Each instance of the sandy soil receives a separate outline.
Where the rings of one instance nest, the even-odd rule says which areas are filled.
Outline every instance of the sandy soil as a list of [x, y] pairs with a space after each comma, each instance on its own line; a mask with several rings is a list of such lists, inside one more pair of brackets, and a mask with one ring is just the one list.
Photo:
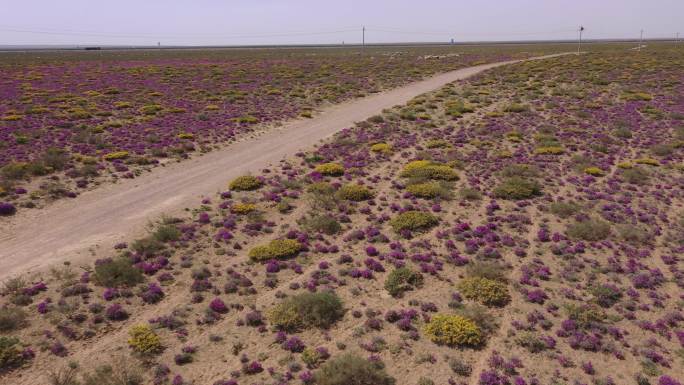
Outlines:
[[[215, 192], [227, 189], [227, 182], [237, 176], [260, 170], [339, 131], [395, 105], [400, 105], [419, 95], [435, 89], [445, 84], [466, 78], [488, 69], [517, 62], [516, 60], [470, 67], [442, 74], [392, 90], [333, 106], [324, 110], [312, 119], [291, 121], [261, 135], [227, 146], [220, 150], [160, 169], [132, 180], [126, 180], [85, 193], [75, 199], [60, 201], [43, 210], [35, 210], [0, 223], [0, 280], [17, 274], [38, 271], [57, 262], [67, 260], [76, 263], [89, 259], [99, 250], [108, 250], [115, 244], [142, 233], [149, 222], [163, 214], [178, 215], [184, 208], [196, 205], [202, 196], [212, 196]], [[527, 59], [532, 60], [554, 57], [559, 54]]]

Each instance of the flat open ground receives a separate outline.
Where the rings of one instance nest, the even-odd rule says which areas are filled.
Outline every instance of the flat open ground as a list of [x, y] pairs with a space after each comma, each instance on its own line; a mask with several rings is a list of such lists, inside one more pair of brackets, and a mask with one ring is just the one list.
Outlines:
[[[92, 248], [108, 250], [115, 244], [143, 231], [149, 221], [164, 214], [173, 215], [192, 205], [201, 197], [226, 189], [228, 181], [237, 176], [258, 171], [341, 130], [393, 106], [403, 104], [417, 96], [438, 88], [448, 83], [467, 78], [485, 70], [520, 61], [515, 60], [469, 67], [437, 75], [409, 85], [324, 109], [312, 119], [300, 119], [285, 123], [279, 128], [190, 160], [170, 165], [132, 180], [124, 179], [119, 183], [84, 193], [76, 199], [59, 201], [43, 210], [30, 211], [2, 224], [3, 234], [0, 238], [0, 279], [46, 267], [62, 260], [78, 261], [88, 257]], [[534, 60], [559, 56], [555, 54], [534, 58]]]

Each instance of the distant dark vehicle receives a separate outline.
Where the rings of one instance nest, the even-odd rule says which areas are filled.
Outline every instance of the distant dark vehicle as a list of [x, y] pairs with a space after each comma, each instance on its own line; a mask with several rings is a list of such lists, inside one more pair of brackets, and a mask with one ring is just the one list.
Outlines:
[[101, 50], [101, 47], [84, 47], [85, 50]]

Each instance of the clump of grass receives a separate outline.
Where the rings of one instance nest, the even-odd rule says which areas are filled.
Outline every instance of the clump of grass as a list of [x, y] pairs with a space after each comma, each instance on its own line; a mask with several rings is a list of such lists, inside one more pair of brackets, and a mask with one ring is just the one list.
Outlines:
[[571, 224], [567, 227], [566, 232], [570, 238], [588, 241], [599, 241], [607, 238], [611, 232], [611, 228], [609, 224], [601, 220], [595, 219], [591, 219], [582, 221]]
[[338, 221], [333, 217], [329, 215], [325, 214], [315, 214], [301, 220], [301, 225], [306, 229], [310, 231], [323, 233], [328, 235], [332, 235], [336, 234], [341, 231], [342, 228]]
[[344, 315], [343, 301], [334, 293], [335, 292], [327, 292], [306, 293], [302, 293], [285, 300], [271, 309], [268, 313], [267, 318], [274, 326], [282, 330], [289, 331], [295, 331], [304, 328], [328, 328]]
[[515, 200], [528, 199], [541, 194], [541, 187], [536, 181], [527, 179], [520, 177], [511, 177], [506, 179], [493, 189], [495, 197], [505, 199]]
[[26, 320], [27, 316], [25, 312], [20, 308], [12, 306], [4, 306], [0, 308], [0, 332], [8, 332], [16, 330], [26, 325]]
[[405, 292], [421, 286], [423, 282], [423, 277], [420, 273], [412, 271], [412, 270], [406, 267], [402, 267], [394, 270], [389, 274], [384, 284], [384, 288], [394, 297], [400, 297]]
[[129, 258], [125, 257], [119, 257], [119, 258], [97, 262], [96, 261], [94, 272], [94, 281], [101, 286], [110, 287], [128, 286], [131, 287], [143, 282], [144, 278], [143, 274], [137, 267], [133, 266]]
[[319, 370], [314, 374], [313, 382], [318, 385], [394, 385], [397, 381], [387, 374], [380, 363], [370, 361], [350, 353], [347, 353], [331, 359], [321, 366]]
[[567, 218], [575, 214], [580, 208], [580, 206], [574, 203], [568, 202], [555, 202], [551, 204], [550, 203], [549, 208], [550, 212], [557, 216], [561, 218]]

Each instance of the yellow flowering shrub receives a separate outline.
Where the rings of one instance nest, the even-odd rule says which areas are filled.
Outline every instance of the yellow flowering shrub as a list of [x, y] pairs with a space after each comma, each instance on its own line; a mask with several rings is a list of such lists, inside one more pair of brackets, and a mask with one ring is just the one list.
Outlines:
[[485, 278], [477, 277], [472, 277], [461, 280], [457, 285], [460, 292], [465, 298], [476, 301], [487, 306], [505, 306], [510, 300], [510, 295], [507, 286], [500, 282]]
[[320, 164], [315, 167], [315, 171], [321, 173], [322, 175], [333, 176], [339, 176], [343, 175], [345, 170], [343, 166], [339, 164], [330, 162], [332, 163], [326, 163]]
[[128, 344], [135, 352], [146, 355], [159, 353], [163, 350], [163, 346], [161, 342], [161, 338], [147, 325], [136, 325], [129, 332], [129, 337]]
[[285, 239], [283, 240], [274, 240], [264, 245], [260, 245], [256, 246], [249, 251], [249, 257], [254, 261], [263, 261], [273, 259], [282, 259], [296, 256], [302, 248], [301, 244], [295, 240]]
[[483, 340], [482, 330], [472, 321], [464, 317], [457, 315], [437, 314], [424, 326], [423, 330], [427, 337], [433, 342], [441, 345], [456, 346], [477, 346], [482, 344]]
[[230, 182], [229, 187], [231, 190], [238, 191], [246, 191], [258, 189], [262, 184], [261, 180], [253, 176], [245, 175], [246, 176], [241, 176], [234, 179]]

